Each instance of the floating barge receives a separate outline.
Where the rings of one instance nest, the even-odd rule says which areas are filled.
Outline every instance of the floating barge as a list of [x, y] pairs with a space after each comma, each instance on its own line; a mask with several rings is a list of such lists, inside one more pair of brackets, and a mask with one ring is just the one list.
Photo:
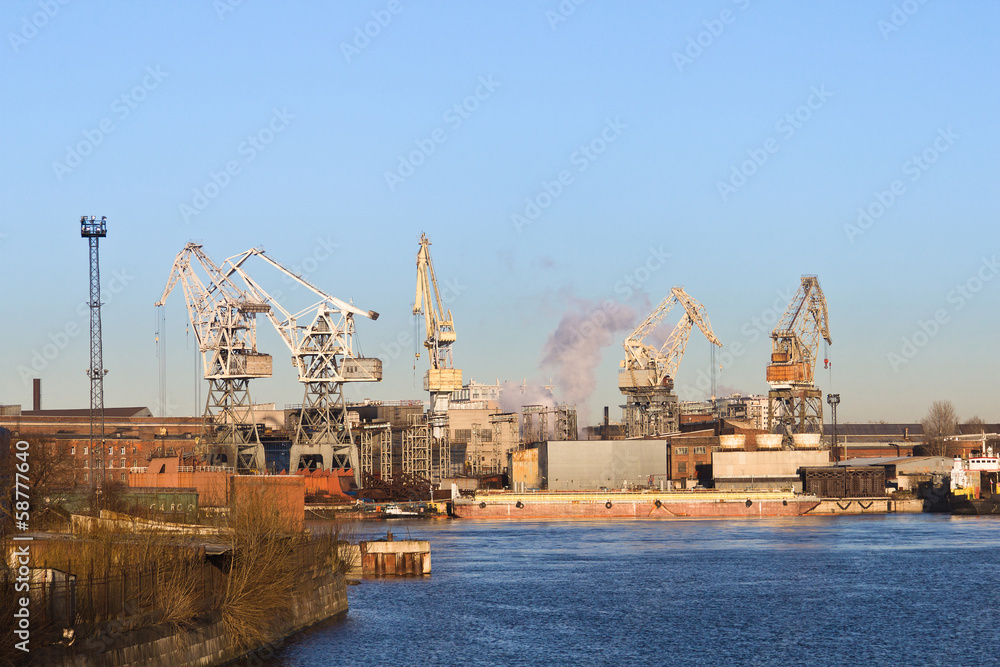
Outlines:
[[474, 519], [508, 519], [623, 518], [646, 519], [765, 517], [801, 516], [819, 506], [821, 501], [819, 497], [796, 494], [791, 491], [739, 492], [735, 491], [635, 492], [610, 491], [581, 493], [571, 492], [510, 493], [502, 492], [479, 494], [473, 499], [456, 499], [451, 504], [452, 515], [457, 518]]

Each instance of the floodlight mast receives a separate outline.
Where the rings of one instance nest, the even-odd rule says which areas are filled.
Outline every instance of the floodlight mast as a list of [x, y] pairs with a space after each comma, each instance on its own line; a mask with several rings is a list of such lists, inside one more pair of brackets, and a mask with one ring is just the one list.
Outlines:
[[80, 216], [81, 238], [87, 238], [89, 245], [90, 272], [89, 289], [90, 325], [90, 366], [86, 372], [91, 381], [90, 398], [90, 449], [91, 453], [90, 476], [90, 488], [98, 493], [98, 503], [105, 476], [104, 449], [106, 445], [105, 436], [105, 420], [103, 386], [103, 380], [108, 371], [103, 366], [101, 310], [99, 256], [99, 239], [107, 236], [107, 218], [103, 215], [99, 220], [94, 216]]

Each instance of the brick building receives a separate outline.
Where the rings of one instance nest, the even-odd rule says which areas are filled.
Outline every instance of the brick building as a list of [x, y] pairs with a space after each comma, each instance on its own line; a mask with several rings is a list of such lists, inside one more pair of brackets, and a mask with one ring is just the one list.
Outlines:
[[[135, 468], [145, 468], [150, 460], [156, 456], [192, 455], [203, 436], [203, 422], [201, 417], [153, 417], [147, 407], [127, 408], [106, 408], [104, 445], [105, 479], [128, 483], [130, 471]], [[10, 430], [12, 437], [24, 440], [43, 439], [54, 443], [59, 456], [68, 463], [72, 473], [71, 479], [74, 486], [88, 486], [90, 482], [90, 470], [95, 455], [90, 442], [90, 409], [66, 410], [20, 410], [19, 406], [5, 406], [0, 413], [0, 426]]]

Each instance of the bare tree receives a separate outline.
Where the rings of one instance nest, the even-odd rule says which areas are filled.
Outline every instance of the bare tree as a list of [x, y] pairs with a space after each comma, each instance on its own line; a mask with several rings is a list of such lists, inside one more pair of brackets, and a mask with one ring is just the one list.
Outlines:
[[[49, 520], [48, 510], [64, 502], [73, 489], [73, 470], [70, 459], [67, 455], [68, 445], [51, 437], [30, 435], [20, 438], [11, 438], [9, 455], [0, 462], [0, 536], [8, 534], [13, 528], [17, 496], [15, 472], [22, 466], [30, 480], [31, 529], [45, 528]], [[16, 450], [15, 442], [24, 440], [29, 443], [26, 450]]]
[[985, 421], [978, 416], [973, 416], [963, 423], [967, 425], [971, 425], [977, 427], [981, 427], [985, 425]]
[[928, 452], [937, 456], [947, 456], [946, 437], [955, 434], [958, 429], [958, 418], [953, 404], [948, 401], [935, 401], [930, 408], [925, 418], [921, 421], [925, 439], [924, 445]]

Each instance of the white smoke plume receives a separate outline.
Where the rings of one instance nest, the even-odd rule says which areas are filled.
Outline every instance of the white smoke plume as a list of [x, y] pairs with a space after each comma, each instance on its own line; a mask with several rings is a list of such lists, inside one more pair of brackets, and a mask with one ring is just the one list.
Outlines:
[[[589, 416], [588, 402], [596, 387], [597, 382], [595, 371], [600, 361], [601, 350], [609, 345], [621, 342], [621, 333], [631, 331], [637, 319], [637, 312], [630, 306], [609, 299], [599, 303], [570, 296], [570, 305], [544, 346], [540, 367], [551, 372], [563, 402], [576, 405], [582, 424]], [[614, 382], [615, 378], [607, 378], [607, 382]]]
[[521, 408], [526, 405], [540, 405], [548, 407], [556, 407], [556, 402], [550, 389], [537, 384], [519, 383], [511, 381], [506, 381], [502, 384], [501, 397], [501, 408], [503, 412], [521, 413]]

